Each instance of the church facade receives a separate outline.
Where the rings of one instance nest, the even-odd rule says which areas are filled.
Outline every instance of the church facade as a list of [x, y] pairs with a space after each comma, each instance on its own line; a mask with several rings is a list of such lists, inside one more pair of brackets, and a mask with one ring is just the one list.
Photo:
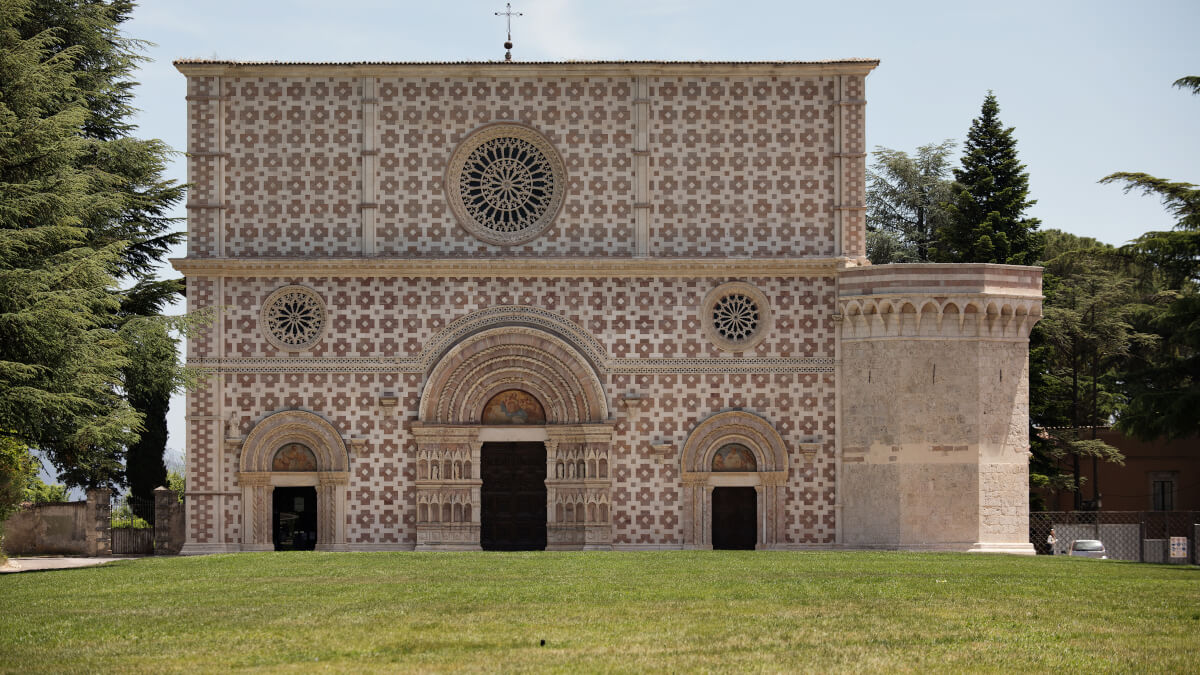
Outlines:
[[1027, 336], [1041, 312], [1040, 269], [999, 265], [870, 265], [865, 258], [865, 79], [876, 61], [736, 63], [253, 63], [195, 60], [175, 63], [188, 80], [189, 254], [172, 262], [186, 276], [189, 310], [210, 312], [212, 324], [188, 342], [188, 363], [210, 374], [187, 398], [187, 553], [307, 548], [326, 550], [630, 549], [868, 547], [1033, 553], [1027, 534]]

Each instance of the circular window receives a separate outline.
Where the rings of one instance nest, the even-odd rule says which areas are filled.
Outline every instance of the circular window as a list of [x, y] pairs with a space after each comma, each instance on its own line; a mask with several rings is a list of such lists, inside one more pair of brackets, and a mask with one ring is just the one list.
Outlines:
[[311, 289], [301, 286], [287, 286], [277, 290], [268, 297], [263, 306], [261, 320], [267, 339], [278, 348], [287, 351], [299, 351], [309, 349], [319, 341], [323, 333], [325, 325], [325, 307], [320, 297]]
[[765, 336], [770, 327], [772, 317], [766, 296], [756, 288], [746, 283], [732, 282], [720, 286], [710, 291], [702, 306], [702, 324], [706, 333], [718, 348], [728, 351], [747, 351], [759, 343]]
[[513, 124], [495, 124], [475, 133], [460, 145], [451, 157], [446, 178], [446, 190], [452, 210], [462, 226], [475, 237], [491, 244], [508, 245], [524, 243], [536, 238], [551, 225], [563, 202], [566, 182], [563, 162], [549, 142], [532, 129]]

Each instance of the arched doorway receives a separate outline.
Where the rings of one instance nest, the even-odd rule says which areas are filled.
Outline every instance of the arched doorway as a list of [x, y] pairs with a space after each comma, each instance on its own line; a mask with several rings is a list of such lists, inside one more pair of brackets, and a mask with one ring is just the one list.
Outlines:
[[[510, 442], [483, 442], [480, 452], [481, 503], [480, 508], [480, 545], [483, 550], [545, 550], [547, 542], [547, 524], [546, 448], [543, 442]], [[544, 407], [533, 395], [519, 389], [509, 389], [496, 394], [485, 404], [481, 418], [481, 424], [494, 426], [517, 425], [545, 425]]]
[[[293, 550], [314, 550], [317, 542], [317, 495], [315, 487], [308, 486], [273, 487], [272, 510], [272, 529], [274, 549], [278, 551]], [[312, 450], [303, 444], [293, 442], [284, 445], [276, 451], [272, 464], [272, 472], [316, 472], [317, 462]]]
[[[599, 370], [573, 342], [556, 333], [522, 324], [480, 329], [447, 349], [430, 371], [421, 394], [420, 421], [411, 428], [417, 440], [417, 550], [561, 549], [612, 548], [609, 508], [611, 484], [606, 472], [613, 428]], [[574, 467], [590, 460], [595, 472], [556, 476], [555, 467], [569, 462]], [[447, 523], [445, 504], [463, 504], [461, 521], [453, 508]], [[478, 468], [475, 473], [454, 474], [455, 463]], [[565, 502], [571, 502], [571, 520], [566, 520]], [[601, 459], [606, 469], [603, 479], [597, 474]]]
[[757, 415], [741, 411], [717, 413], [697, 425], [685, 442], [681, 459], [682, 478], [684, 485], [684, 528], [685, 548], [751, 549], [770, 548], [782, 542], [782, 511], [783, 489], [787, 475], [787, 451], [782, 439], [770, 423]]
[[[712, 548], [724, 550], [753, 550], [757, 542], [757, 489], [751, 486], [714, 486], [712, 491], [711, 536]], [[738, 474], [756, 472], [757, 461], [753, 452], [743, 444], [732, 442], [721, 446], [713, 455], [710, 469], [714, 473]]]
[[348, 482], [348, 454], [341, 436], [330, 423], [314, 413], [303, 411], [283, 411], [267, 416], [253, 428], [243, 444], [236, 478], [241, 489], [243, 521], [242, 550], [346, 550], [345, 533], [345, 486]]

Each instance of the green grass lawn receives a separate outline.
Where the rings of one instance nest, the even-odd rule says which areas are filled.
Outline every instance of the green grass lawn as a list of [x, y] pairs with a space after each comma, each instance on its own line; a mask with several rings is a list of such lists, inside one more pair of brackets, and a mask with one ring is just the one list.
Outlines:
[[1027, 670], [1200, 672], [1200, 569], [1065, 558], [850, 552], [646, 552], [642, 553], [379, 553], [272, 553], [123, 561], [97, 568], [0, 576], [0, 669], [10, 672], [224, 670], [230, 669], [307, 670], [717, 670]]

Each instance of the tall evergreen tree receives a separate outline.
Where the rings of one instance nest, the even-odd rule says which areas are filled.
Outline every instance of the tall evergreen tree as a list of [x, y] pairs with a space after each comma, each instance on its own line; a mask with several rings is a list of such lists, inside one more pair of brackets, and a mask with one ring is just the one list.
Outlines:
[[[1117, 424], [1127, 432], [1145, 439], [1160, 437], [1177, 438], [1200, 434], [1200, 346], [1200, 188], [1190, 183], [1170, 181], [1143, 173], [1119, 172], [1105, 177], [1101, 183], [1124, 183], [1126, 192], [1133, 191], [1159, 196], [1170, 213], [1178, 219], [1172, 231], [1146, 233], [1123, 250], [1137, 260], [1152, 265], [1162, 276], [1166, 289], [1152, 294], [1147, 309], [1137, 318], [1144, 327], [1160, 336], [1159, 348], [1136, 353], [1126, 375], [1129, 401]], [[1174, 85], [1200, 95], [1200, 77], [1192, 76], [1175, 81]]]
[[1097, 429], [1108, 426], [1124, 401], [1121, 390], [1123, 362], [1129, 353], [1153, 346], [1154, 336], [1136, 331], [1129, 321], [1138, 306], [1134, 278], [1121, 273], [1110, 246], [1089, 244], [1084, 238], [1077, 238], [1076, 250], [1069, 250], [1045, 263], [1043, 318], [1035, 328], [1036, 338], [1031, 341], [1031, 420], [1045, 433], [1049, 445], [1034, 449], [1035, 457], [1050, 460], [1056, 472], [1062, 459], [1070, 460], [1070, 479], [1063, 475], [1050, 482], [1051, 488], [1075, 490], [1075, 508], [1083, 507], [1082, 460], [1091, 460], [1091, 500], [1097, 504], [1102, 493], [1096, 481], [1098, 461], [1122, 462], [1121, 452], [1099, 439]]
[[82, 224], [94, 248], [120, 242], [124, 247], [114, 272], [123, 285], [133, 287], [120, 296], [120, 309], [112, 317], [111, 326], [132, 348], [123, 373], [123, 389], [129, 403], [143, 416], [144, 430], [124, 457], [128, 482], [134, 495], [150, 499], [154, 488], [166, 482], [166, 470], [163, 460], [167, 437], [166, 418], [171, 393], [179, 386], [179, 362], [166, 321], [143, 321], [143, 317], [156, 317], [183, 290], [180, 282], [156, 280], [154, 268], [183, 237], [169, 211], [184, 198], [184, 187], [163, 178], [170, 149], [159, 140], [134, 138], [133, 75], [144, 43], [121, 35], [120, 29], [134, 8], [133, 0], [34, 0], [20, 29], [26, 38], [50, 30], [58, 40], [53, 50], [73, 53], [75, 83], [87, 112], [78, 132], [84, 149], [75, 162], [78, 169], [104, 185], [114, 198], [90, 212]]
[[1039, 220], [1023, 216], [1025, 211], [1036, 202], [1029, 198], [1029, 176], [1018, 159], [1013, 127], [1005, 128], [999, 118], [999, 106], [993, 93], [989, 92], [983, 103], [980, 116], [973, 120], [967, 136], [960, 168], [955, 171], [956, 193], [948, 205], [949, 223], [938, 232], [933, 258], [943, 262], [982, 262], [1031, 265], [1040, 258], [1041, 240], [1037, 231]]
[[949, 180], [950, 158], [955, 142], [947, 140], [940, 143], [920, 146], [914, 155], [878, 146], [874, 152], [876, 160], [867, 173], [867, 257], [875, 264], [898, 262], [929, 262], [935, 234], [948, 224], [948, 213], [945, 205], [953, 196], [953, 181]]
[[50, 29], [24, 38], [20, 31], [30, 15], [29, 0], [0, 0], [0, 432], [46, 453], [57, 467], [72, 469], [71, 484], [89, 486], [119, 482], [122, 449], [136, 438], [140, 417], [121, 396], [121, 371], [128, 363], [126, 343], [111, 329], [112, 318], [120, 308], [115, 272], [120, 266], [125, 246], [119, 242], [96, 242], [87, 223], [121, 202], [107, 177], [83, 170], [88, 147], [79, 132], [89, 115], [84, 92], [76, 84], [73, 64], [83, 50], [63, 47]]

